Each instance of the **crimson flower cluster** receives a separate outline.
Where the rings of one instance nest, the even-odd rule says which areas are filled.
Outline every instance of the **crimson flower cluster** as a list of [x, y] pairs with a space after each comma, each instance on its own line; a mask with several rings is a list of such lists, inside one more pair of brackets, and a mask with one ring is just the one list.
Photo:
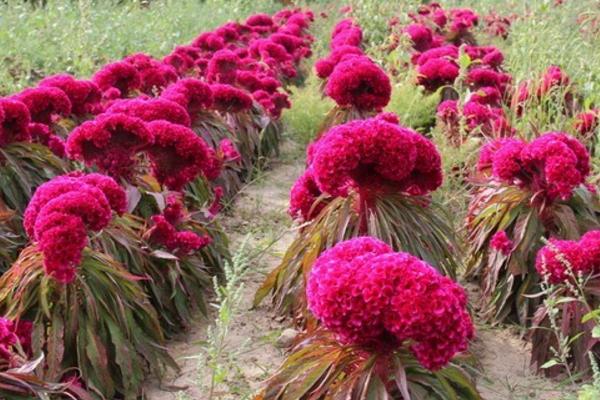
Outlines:
[[421, 135], [411, 130], [400, 126], [390, 115], [383, 114], [374, 118], [349, 122], [332, 128], [316, 142], [310, 145], [308, 151], [308, 168], [304, 175], [297, 181], [292, 190], [290, 214], [295, 217], [302, 216], [305, 220], [316, 216], [324, 204], [313, 205], [323, 192], [328, 195], [346, 197], [351, 190], [357, 191], [369, 205], [378, 195], [401, 192], [410, 195], [426, 195], [438, 188], [443, 180], [440, 155], [433, 143]]
[[572, 101], [573, 97], [570, 77], [558, 66], [551, 64], [543, 73], [537, 81], [527, 80], [521, 82], [515, 90], [514, 96], [516, 105], [516, 113], [521, 116], [527, 102], [533, 99], [540, 100], [549, 95], [558, 93], [561, 94], [566, 102]]
[[210, 244], [213, 240], [207, 235], [201, 236], [192, 231], [184, 230], [178, 230], [177, 226], [181, 224], [186, 218], [186, 214], [181, 196], [176, 194], [168, 196], [166, 206], [162, 213], [152, 217], [153, 226], [149, 230], [147, 235], [150, 241], [164, 247], [175, 254], [182, 256], [188, 255]]
[[350, 19], [344, 19], [337, 24], [332, 32], [331, 51], [328, 56], [317, 61], [315, 65], [316, 72], [319, 77], [328, 80], [324, 92], [335, 101], [340, 107], [352, 107], [366, 111], [379, 111], [389, 103], [391, 95], [391, 83], [384, 70], [362, 52], [360, 48], [362, 40], [362, 31], [358, 25]]
[[478, 164], [478, 169], [491, 175], [494, 179], [510, 185], [514, 185], [530, 190], [538, 201], [561, 199], [566, 200], [570, 198], [574, 189], [583, 184], [590, 171], [590, 156], [586, 149], [577, 139], [563, 132], [548, 132], [528, 143], [522, 140], [509, 138], [492, 141], [482, 148]]
[[12, 366], [12, 361], [19, 352], [17, 349], [18, 348], [26, 355], [30, 355], [32, 351], [31, 348], [31, 335], [33, 326], [31, 322], [22, 320], [11, 320], [4, 317], [0, 317], [0, 360], [7, 362], [9, 366]]
[[538, 252], [536, 260], [536, 268], [539, 274], [545, 278], [552, 284], [558, 284], [580, 276], [584, 277], [591, 274], [596, 274], [600, 272], [600, 230], [590, 231], [583, 235], [579, 241], [567, 240], [550, 239], [549, 243]]
[[82, 252], [88, 241], [88, 231], [97, 232], [106, 227], [111, 220], [113, 211], [120, 214], [126, 211], [127, 202], [124, 190], [111, 178], [97, 174], [82, 175], [75, 174], [55, 178], [39, 187], [32, 198], [24, 214], [24, 227], [29, 237], [36, 242], [44, 257], [44, 265], [46, 273], [62, 283], [70, 283], [75, 279], [77, 266], [81, 263]]
[[467, 350], [469, 341], [474, 335], [474, 327], [466, 307], [467, 299], [464, 289], [450, 279], [441, 275], [432, 267], [408, 253], [395, 252], [384, 242], [368, 237], [361, 237], [340, 243], [323, 253], [314, 264], [309, 276], [306, 291], [309, 308], [325, 327], [335, 333], [341, 342], [370, 347], [378, 351], [387, 351], [407, 345], [422, 365], [431, 370], [437, 370], [445, 366], [456, 354]]

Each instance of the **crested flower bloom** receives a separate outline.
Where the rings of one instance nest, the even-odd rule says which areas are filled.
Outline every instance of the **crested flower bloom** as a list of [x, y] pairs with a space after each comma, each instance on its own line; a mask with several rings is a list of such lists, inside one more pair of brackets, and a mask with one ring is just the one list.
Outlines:
[[511, 81], [511, 76], [508, 74], [496, 71], [490, 68], [479, 67], [470, 70], [467, 75], [466, 80], [467, 84], [469, 84], [472, 90], [477, 90], [484, 87], [492, 87], [497, 89], [501, 94], [505, 94]]
[[592, 268], [592, 264], [587, 260], [581, 244], [578, 241], [550, 239], [549, 244], [545, 246], [538, 252], [535, 265], [537, 270], [540, 275], [547, 278], [549, 283], [553, 284], [557, 284], [568, 280], [571, 276], [581, 274], [585, 275], [591, 272]]
[[68, 116], [71, 112], [71, 102], [66, 94], [61, 89], [54, 87], [49, 87], [41, 86], [41, 87], [25, 89], [14, 97], [25, 104], [29, 111], [32, 122], [42, 123], [48, 125], [52, 123], [57, 119]]
[[584, 146], [573, 137], [561, 132], [549, 132], [528, 143], [515, 139], [505, 139], [494, 141], [482, 148], [478, 165], [479, 171], [491, 170], [493, 176], [500, 181], [527, 189], [533, 192], [539, 200], [567, 199], [571, 197], [573, 190], [584, 183], [590, 172], [590, 157]]
[[496, 250], [505, 255], [509, 255], [512, 251], [514, 246], [512, 241], [508, 237], [505, 231], [503, 230], [495, 233], [490, 242], [490, 247]]
[[147, 122], [158, 120], [164, 120], [187, 127], [191, 126], [190, 116], [185, 108], [177, 103], [163, 98], [150, 98], [148, 99], [124, 99], [113, 102], [110, 107], [106, 109], [105, 113], [120, 113], [139, 118]]
[[4, 98], [0, 98], [0, 147], [3, 147], [13, 142], [20, 141], [26, 141], [30, 139], [29, 126], [31, 120], [29, 111], [26, 105], [20, 101], [14, 99]]
[[544, 73], [537, 91], [537, 96], [542, 97], [557, 88], [566, 87], [570, 84], [570, 79], [566, 73], [558, 66], [553, 65], [548, 67]]
[[151, 165], [152, 173], [159, 182], [171, 190], [179, 191], [187, 184], [210, 168], [212, 156], [206, 143], [191, 129], [162, 120], [147, 123], [148, 129], [154, 137], [154, 142], [147, 150]]
[[252, 97], [246, 92], [230, 85], [222, 84], [214, 84], [210, 86], [213, 97], [213, 108], [218, 111], [236, 113], [248, 110], [252, 107]]
[[211, 107], [213, 102], [213, 96], [210, 86], [200, 80], [193, 78], [186, 78], [178, 81], [163, 91], [161, 98], [172, 101], [180, 105], [186, 109], [190, 116], [194, 116], [198, 113]]
[[236, 74], [240, 60], [238, 56], [233, 52], [224, 48], [214, 53], [208, 64], [206, 75], [206, 79], [210, 82], [231, 84], [235, 82]]
[[322, 194], [314, 178], [312, 170], [309, 168], [297, 179], [292, 188], [290, 194], [290, 204], [288, 212], [292, 218], [301, 218], [306, 221], [308, 221], [312, 219], [320, 213], [327, 203], [322, 200], [318, 203], [317, 201]]
[[381, 109], [389, 103], [391, 95], [391, 84], [389, 78], [381, 68], [367, 57], [355, 57], [337, 64], [329, 78], [326, 88], [327, 95], [333, 99], [338, 105], [343, 107], [352, 106], [362, 110], [372, 111]]
[[105, 65], [102, 69], [95, 73], [92, 79], [97, 85], [102, 92], [114, 92], [117, 97], [127, 97], [132, 91], [141, 89], [142, 83], [141, 75], [135, 67], [135, 66], [125, 61], [120, 61]]
[[218, 152], [221, 157], [227, 162], [237, 162], [241, 159], [241, 155], [236, 147], [231, 140], [227, 139], [222, 139], [219, 143]]
[[197, 37], [192, 43], [192, 47], [193, 46], [205, 51], [214, 52], [224, 48], [225, 47], [225, 43], [224, 39], [220, 36], [214, 33], [210, 32], [204, 32]]
[[87, 121], [75, 129], [68, 137], [66, 148], [69, 158], [85, 162], [88, 166], [94, 165], [101, 171], [117, 178], [131, 179], [136, 163], [135, 154], [153, 143], [153, 136], [142, 119], [119, 113], [102, 114], [93, 121]]
[[186, 256], [210, 244], [213, 240], [207, 235], [201, 236], [191, 231], [178, 231], [175, 225], [170, 222], [163, 214], [155, 215], [151, 218], [153, 225], [148, 232], [147, 236], [151, 242], [164, 246], [168, 250], [179, 256]]
[[433, 34], [432, 30], [428, 27], [422, 24], [409, 24], [404, 30], [404, 31], [412, 41], [414, 50], [421, 52], [428, 50], [432, 47], [433, 41]]
[[417, 83], [429, 91], [434, 91], [443, 86], [453, 84], [459, 73], [458, 65], [453, 61], [446, 58], [432, 58], [417, 67]]
[[[114, 181], [110, 183], [104, 178], [93, 176], [89, 178], [82, 176], [60, 176], [40, 186], [36, 191], [25, 212], [24, 219], [24, 226], [28, 234], [38, 245], [44, 257], [44, 265], [46, 273], [62, 283], [71, 283], [75, 278], [76, 270], [81, 261], [82, 252], [88, 242], [87, 234], [88, 230], [97, 232], [106, 227], [111, 221], [113, 206], [123, 210], [125, 194]], [[121, 193], [116, 193], [120, 189]]]
[[150, 56], [143, 53], [137, 53], [126, 57], [123, 61], [133, 65], [139, 73], [140, 77], [140, 90], [144, 93], [151, 95], [159, 92], [170, 84], [178, 79], [177, 71], [173, 66], [166, 64], [154, 59]]
[[435, 59], [445, 59], [451, 61], [455, 61], [458, 57], [458, 47], [451, 45], [447, 45], [428, 50], [422, 53], [414, 60], [416, 64], [420, 66], [425, 64], [429, 61]]
[[87, 114], [96, 114], [100, 109], [101, 93], [97, 85], [91, 81], [83, 80], [78, 80], [68, 74], [57, 74], [43, 79], [38, 85], [42, 87], [54, 87], [63, 91], [68, 97], [72, 106], [71, 113], [76, 116], [83, 116]]
[[339, 46], [332, 50], [332, 51], [326, 58], [320, 59], [315, 63], [315, 70], [319, 78], [324, 79], [328, 78], [331, 74], [338, 63], [351, 57], [352, 56], [364, 56], [363, 52], [360, 48], [355, 46], [343, 45], [344, 46]]
[[346, 196], [350, 187], [364, 194], [371, 194], [402, 191], [422, 195], [429, 193], [440, 185], [442, 180], [441, 159], [434, 145], [416, 132], [380, 118], [354, 121], [331, 128], [312, 149], [312, 165], [315, 179], [320, 190], [334, 196]]
[[579, 114], [575, 117], [574, 128], [577, 133], [584, 138], [590, 138], [594, 133], [600, 124], [600, 116], [598, 110], [592, 110], [587, 112], [583, 112]]
[[373, 347], [380, 351], [388, 351], [407, 345], [422, 365], [431, 370], [437, 370], [443, 367], [458, 353], [465, 351], [474, 335], [474, 328], [466, 307], [467, 298], [464, 289], [448, 278], [441, 275], [433, 268], [424, 262], [406, 253], [397, 253], [384, 243], [371, 237], [361, 237], [340, 243], [323, 253], [314, 264], [309, 277], [306, 290], [309, 307], [315, 316], [344, 343]]
[[30, 355], [32, 351], [31, 346], [31, 336], [33, 325], [31, 322], [22, 320], [11, 320], [4, 317], [0, 317], [0, 359], [6, 361], [10, 364], [14, 356], [19, 354], [17, 348], [20, 348], [26, 355]]
[[450, 10], [450, 31], [457, 32], [463, 32], [472, 28], [477, 25], [479, 20], [477, 14], [473, 10], [469, 9], [464, 9], [456, 8]]

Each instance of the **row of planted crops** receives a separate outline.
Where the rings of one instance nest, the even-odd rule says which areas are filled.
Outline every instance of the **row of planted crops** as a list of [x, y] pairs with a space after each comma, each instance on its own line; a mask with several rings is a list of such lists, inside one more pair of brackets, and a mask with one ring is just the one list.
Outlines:
[[[588, 377], [597, 354], [595, 326], [599, 325], [597, 275], [600, 270], [600, 204], [590, 174], [598, 117], [559, 66], [551, 66], [536, 80], [515, 83], [503, 67], [504, 55], [498, 47], [479, 43], [494, 35], [499, 43], [509, 37], [511, 19], [492, 14], [482, 19], [470, 9], [447, 9], [430, 2], [409, 15], [410, 25], [391, 20], [389, 54], [410, 50], [411, 56], [401, 70], [369, 57], [360, 26], [351, 18], [343, 19], [332, 29], [329, 53], [314, 64], [322, 94], [335, 102], [306, 151], [306, 169], [290, 191], [290, 213], [297, 223], [295, 240], [255, 295], [255, 304], [270, 302], [274, 314], [285, 317], [300, 331], [282, 367], [265, 383], [256, 399], [479, 399], [477, 358], [468, 350], [475, 337], [474, 315], [491, 324], [518, 324], [531, 344], [531, 367], [546, 375]], [[194, 312], [205, 312], [211, 281], [229, 260], [227, 236], [219, 224], [220, 211], [253, 173], [277, 153], [282, 131], [281, 111], [291, 106], [286, 89], [303, 83], [306, 74], [300, 62], [311, 55], [313, 13], [297, 9], [251, 16], [243, 23], [232, 22], [197, 37], [190, 45], [179, 46], [161, 61], [139, 53], [104, 66], [88, 81], [61, 74], [43, 79], [37, 86], [0, 100], [0, 242], [0, 315], [0, 393], [17, 398], [40, 394], [88, 399], [139, 398], [144, 379], [178, 367], [165, 348], [165, 339], [188, 328]], [[440, 98], [433, 123], [411, 130], [393, 113], [385, 112], [400, 74], [408, 74], [423, 94]], [[449, 203], [440, 201], [440, 187], [449, 180], [469, 193], [464, 229], [459, 230]], [[431, 136], [441, 131], [444, 148], [458, 149], [476, 142], [477, 156], [449, 169]], [[564, 131], [543, 132], [534, 116], [564, 121]], [[480, 297], [471, 302], [458, 280], [464, 278], [479, 285]]]
[[[329, 54], [315, 62], [315, 72], [322, 82], [322, 94], [336, 102], [306, 150], [306, 168], [290, 192], [290, 213], [297, 222], [297, 233], [279, 265], [270, 273], [256, 294], [255, 303], [270, 301], [276, 314], [286, 316], [302, 331], [281, 368], [267, 381], [257, 399], [482, 399], [477, 387], [480, 365], [468, 347], [477, 336], [473, 321], [476, 315], [486, 324], [514, 324], [531, 345], [531, 367], [537, 373], [558, 379], [569, 377], [571, 382], [588, 379], [598, 358], [598, 274], [600, 270], [600, 207], [589, 154], [594, 153], [599, 117], [561, 68], [550, 64], [540, 78], [516, 83], [504, 67], [503, 43], [509, 36], [512, 19], [493, 13], [481, 19], [472, 9], [446, 9], [432, 2], [407, 15], [410, 24], [401, 24], [399, 17], [390, 21], [390, 41], [382, 46], [387, 54], [410, 52], [405, 64], [379, 63], [369, 57], [360, 25], [350, 17], [341, 21], [332, 30]], [[384, 111], [397, 84], [408, 76], [424, 97], [440, 99], [434, 116], [418, 132], [404, 125], [396, 114]], [[437, 194], [446, 180], [466, 191], [466, 220], [456, 222], [456, 211]], [[435, 142], [450, 150], [475, 145], [476, 157], [461, 159], [461, 165], [446, 165], [433, 139], [435, 131], [442, 134]], [[458, 279], [479, 288], [470, 300]], [[539, 125], [561, 125], [562, 131], [542, 131]], [[500, 43], [498, 47], [480, 41]]]
[[1, 398], [43, 398], [134, 399], [143, 396], [143, 382], [150, 377], [160, 378], [166, 370], [179, 368], [165, 347], [167, 338], [188, 328], [195, 312], [205, 313], [213, 277], [222, 278], [223, 266], [230, 259], [227, 236], [219, 222], [219, 213], [246, 180], [277, 152], [282, 130], [279, 118], [283, 109], [290, 107], [286, 87], [303, 81], [300, 61], [310, 56], [312, 39], [308, 31], [313, 15], [298, 9], [282, 11], [274, 15], [255, 14], [242, 23], [230, 22], [213, 31], [202, 33], [190, 44], [179, 46], [161, 60], [139, 53], [101, 67], [89, 81], [62, 74], [43, 78], [38, 85], [0, 99], [0, 218], [0, 263], [4, 272], [0, 278], [0, 388]]

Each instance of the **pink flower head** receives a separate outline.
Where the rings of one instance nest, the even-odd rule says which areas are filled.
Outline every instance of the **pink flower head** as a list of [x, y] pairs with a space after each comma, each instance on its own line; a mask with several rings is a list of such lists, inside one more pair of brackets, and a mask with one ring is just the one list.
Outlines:
[[412, 42], [414, 50], [421, 52], [428, 50], [432, 47], [433, 38], [433, 34], [432, 30], [428, 27], [422, 24], [409, 24], [403, 31], [408, 35]]
[[466, 81], [474, 91], [484, 87], [495, 87], [501, 94], [505, 94], [512, 78], [509, 74], [498, 72], [492, 69], [483, 67], [479, 67], [470, 70], [467, 75]]
[[91, 81], [79, 80], [68, 74], [58, 74], [43, 79], [38, 85], [42, 87], [54, 87], [63, 91], [68, 97], [72, 106], [71, 113], [76, 116], [83, 116], [87, 114], [96, 114], [100, 108], [101, 93], [97, 85]]
[[209, 82], [225, 83], [230, 84], [234, 83], [236, 78], [236, 73], [240, 60], [238, 56], [233, 52], [229, 50], [223, 49], [214, 53], [208, 64], [206, 77]]
[[305, 171], [305, 173], [297, 179], [292, 188], [290, 194], [290, 202], [289, 213], [292, 218], [297, 218], [302, 217], [302, 220], [309, 221], [318, 215], [325, 206], [327, 202], [321, 201], [317, 203], [318, 199], [322, 194], [315, 180], [311, 169], [310, 168]]
[[538, 86], [537, 96], [541, 97], [547, 94], [555, 88], [564, 87], [568, 86], [570, 83], [570, 79], [568, 76], [560, 67], [552, 65], [553, 66], [548, 67], [543, 76], [539, 88]]
[[469, 9], [461, 9], [457, 8], [450, 10], [450, 30], [454, 32], [462, 32], [468, 30], [472, 28], [478, 24], [478, 16], [473, 10]]
[[165, 246], [168, 250], [180, 256], [186, 256], [210, 244], [213, 240], [208, 236], [200, 236], [194, 232], [190, 231], [177, 231], [176, 227], [172, 224], [162, 215], [156, 215], [151, 218], [153, 223], [152, 227], [148, 233], [149, 240], [154, 243]]
[[209, 166], [211, 156], [207, 145], [195, 132], [188, 128], [165, 121], [159, 120], [147, 124], [149, 130], [154, 137], [154, 142], [147, 150], [151, 163], [152, 173], [161, 184], [172, 190], [179, 191], [188, 183], [204, 172]]
[[323, 253], [314, 264], [307, 283], [307, 296], [309, 307], [316, 317], [344, 343], [372, 346], [387, 351], [408, 343], [411, 350], [424, 367], [435, 370], [443, 367], [458, 353], [466, 350], [470, 339], [474, 336], [474, 328], [466, 308], [466, 296], [464, 290], [449, 278], [442, 276], [428, 264], [406, 253], [396, 253], [382, 241], [368, 237], [361, 237], [340, 243]]
[[213, 100], [212, 92], [210, 86], [200, 80], [192, 78], [188, 78], [177, 81], [178, 82], [170, 86], [161, 94], [161, 98], [172, 101], [180, 105], [186, 109], [191, 117], [202, 111], [208, 109], [212, 106]]
[[31, 121], [41, 123], [48, 125], [52, 123], [57, 119], [68, 116], [71, 112], [71, 103], [67, 95], [61, 89], [54, 87], [43, 87], [25, 89], [20, 93], [15, 96], [17, 100], [21, 101], [28, 109], [31, 117]]
[[68, 136], [66, 149], [69, 158], [85, 162], [88, 165], [94, 165], [100, 170], [114, 177], [127, 179], [131, 178], [136, 164], [135, 155], [140, 150], [153, 143], [153, 137], [143, 120], [129, 115], [117, 113], [108, 113], [100, 116], [94, 120], [86, 122], [78, 127]]
[[[320, 190], [334, 196], [346, 196], [349, 188], [354, 188], [363, 192], [372, 192], [403, 191], [418, 186], [422, 195], [434, 189], [431, 180], [442, 182], [437, 172], [441, 172], [441, 162], [436, 148], [420, 135], [413, 131], [379, 118], [373, 118], [362, 121], [354, 121], [334, 127], [325, 134], [313, 148], [312, 162], [314, 176]], [[419, 183], [419, 175], [423, 179], [423, 187]], [[429, 152], [433, 154], [426, 154], [422, 152]]]
[[141, 88], [142, 84], [141, 76], [137, 69], [130, 63], [122, 61], [111, 63], [106, 65], [95, 74], [92, 79], [95, 84], [104, 92], [109, 92], [112, 88], [117, 90], [118, 97], [126, 97], [132, 92]]
[[31, 355], [31, 336], [33, 325], [31, 322], [22, 320], [10, 320], [0, 316], [0, 358], [7, 362], [10, 366], [14, 356], [18, 355], [17, 353], [16, 346], [19, 345], [26, 355]]
[[503, 230], [495, 233], [490, 242], [490, 247], [500, 252], [505, 255], [509, 255], [512, 251], [514, 246], [512, 241], [508, 237], [505, 231]]
[[26, 141], [30, 139], [30, 135], [28, 127], [31, 121], [29, 110], [25, 104], [18, 100], [6, 98], [0, 98], [0, 147], [3, 147], [15, 141]]
[[429, 61], [435, 59], [443, 59], [454, 62], [458, 57], [458, 47], [451, 45], [447, 45], [441, 47], [433, 48], [422, 53], [416, 58], [416, 65], [421, 66], [425, 64]]
[[583, 274], [584, 275], [590, 273], [592, 269], [592, 265], [587, 258], [580, 243], [575, 241], [551, 239], [548, 245], [545, 246], [538, 252], [535, 265], [537, 270], [540, 275], [547, 278], [549, 283], [554, 284], [558, 284], [567, 280], [573, 275]]
[[426, 90], [434, 91], [443, 86], [453, 84], [459, 73], [459, 68], [455, 62], [444, 58], [432, 58], [423, 64], [419, 65], [417, 69], [418, 75], [417, 80], [418, 84], [424, 86]]
[[171, 65], [163, 63], [143, 53], [136, 53], [127, 57], [122, 61], [129, 63], [135, 67], [139, 73], [141, 82], [140, 89], [143, 93], [150, 95], [155, 94], [161, 91], [171, 83], [176, 81], [178, 77], [177, 69]]
[[343, 107], [352, 106], [362, 110], [380, 110], [389, 103], [391, 95], [391, 84], [389, 78], [381, 68], [369, 59], [365, 57], [356, 57], [340, 63], [335, 67], [327, 83], [326, 92], [337, 104]]
[[455, 100], [445, 100], [439, 104], [436, 114], [438, 118], [446, 124], [451, 125], [455, 125], [459, 123], [460, 117], [458, 107], [458, 102]]
[[591, 266], [592, 270], [596, 273], [600, 272], [600, 230], [594, 230], [586, 233], [582, 236], [579, 242], [585, 254], [587, 261]]
[[106, 111], [106, 113], [119, 113], [124, 114], [141, 119], [147, 122], [158, 120], [163, 120], [189, 127], [191, 126], [190, 116], [185, 108], [177, 103], [163, 98], [151, 98], [149, 99], [124, 99], [115, 101]]
[[82, 252], [88, 241], [87, 231], [100, 231], [108, 225], [112, 216], [112, 205], [123, 210], [125, 194], [114, 181], [110, 182], [96, 176], [60, 176], [44, 184], [37, 189], [24, 215], [24, 225], [29, 236], [38, 243], [39, 248], [44, 257], [44, 266], [47, 273], [62, 283], [71, 283], [75, 277], [77, 267], [81, 261]]
[[241, 155], [235, 145], [228, 139], [222, 139], [219, 144], [219, 152], [223, 159], [228, 162], [237, 162], [241, 159]]
[[224, 48], [225, 47], [225, 43], [222, 37], [214, 33], [210, 32], [206, 32], [201, 34], [192, 42], [192, 46], [199, 48], [206, 51], [214, 52]]
[[184, 207], [182, 195], [179, 193], [172, 193], [167, 198], [166, 205], [162, 213], [164, 217], [171, 225], [175, 226], [179, 224], [184, 218]]
[[599, 114], [597, 110], [591, 110], [593, 111], [583, 112], [579, 114], [575, 117], [575, 121], [574, 126], [576, 132], [580, 135], [585, 138], [589, 138], [595, 131], [600, 124], [600, 118]]
[[485, 86], [478, 89], [471, 95], [469, 101], [477, 103], [494, 107], [500, 107], [502, 100], [502, 95], [500, 91], [495, 87], [489, 87]]
[[252, 107], [252, 99], [248, 93], [230, 85], [222, 84], [214, 84], [210, 86], [213, 96], [213, 109], [223, 112], [237, 113], [248, 110]]

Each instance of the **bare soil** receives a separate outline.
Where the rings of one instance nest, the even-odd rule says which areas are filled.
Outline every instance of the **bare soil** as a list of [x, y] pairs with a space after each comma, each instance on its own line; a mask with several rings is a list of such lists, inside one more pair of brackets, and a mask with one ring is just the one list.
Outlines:
[[[270, 169], [262, 174], [241, 192], [223, 223], [231, 238], [231, 247], [234, 252], [248, 236], [248, 247], [266, 248], [264, 256], [251, 264], [251, 271], [244, 279], [243, 296], [239, 312], [239, 317], [235, 318], [227, 337], [227, 350], [233, 359], [226, 380], [215, 389], [212, 400], [248, 399], [266, 378], [278, 368], [284, 357], [284, 352], [274, 344], [287, 325], [274, 319], [266, 305], [252, 310], [252, 300], [266, 273], [277, 265], [281, 256], [295, 235], [287, 214], [289, 189], [303, 169], [303, 151], [296, 145], [286, 141], [281, 158], [273, 162]], [[480, 360], [482, 369], [477, 380], [483, 398], [487, 400], [546, 400], [563, 399], [566, 393], [556, 383], [532, 374], [529, 368], [529, 349], [526, 343], [508, 328], [492, 328], [480, 325], [472, 349]], [[206, 328], [210, 323], [205, 320], [198, 320], [194, 329], [169, 344], [170, 352], [180, 364], [182, 369], [180, 373], [166, 378], [162, 383], [152, 382], [147, 385], [147, 398], [151, 400], [180, 400], [185, 399], [208, 400], [211, 371], [204, 360], [201, 343], [206, 337]]]

